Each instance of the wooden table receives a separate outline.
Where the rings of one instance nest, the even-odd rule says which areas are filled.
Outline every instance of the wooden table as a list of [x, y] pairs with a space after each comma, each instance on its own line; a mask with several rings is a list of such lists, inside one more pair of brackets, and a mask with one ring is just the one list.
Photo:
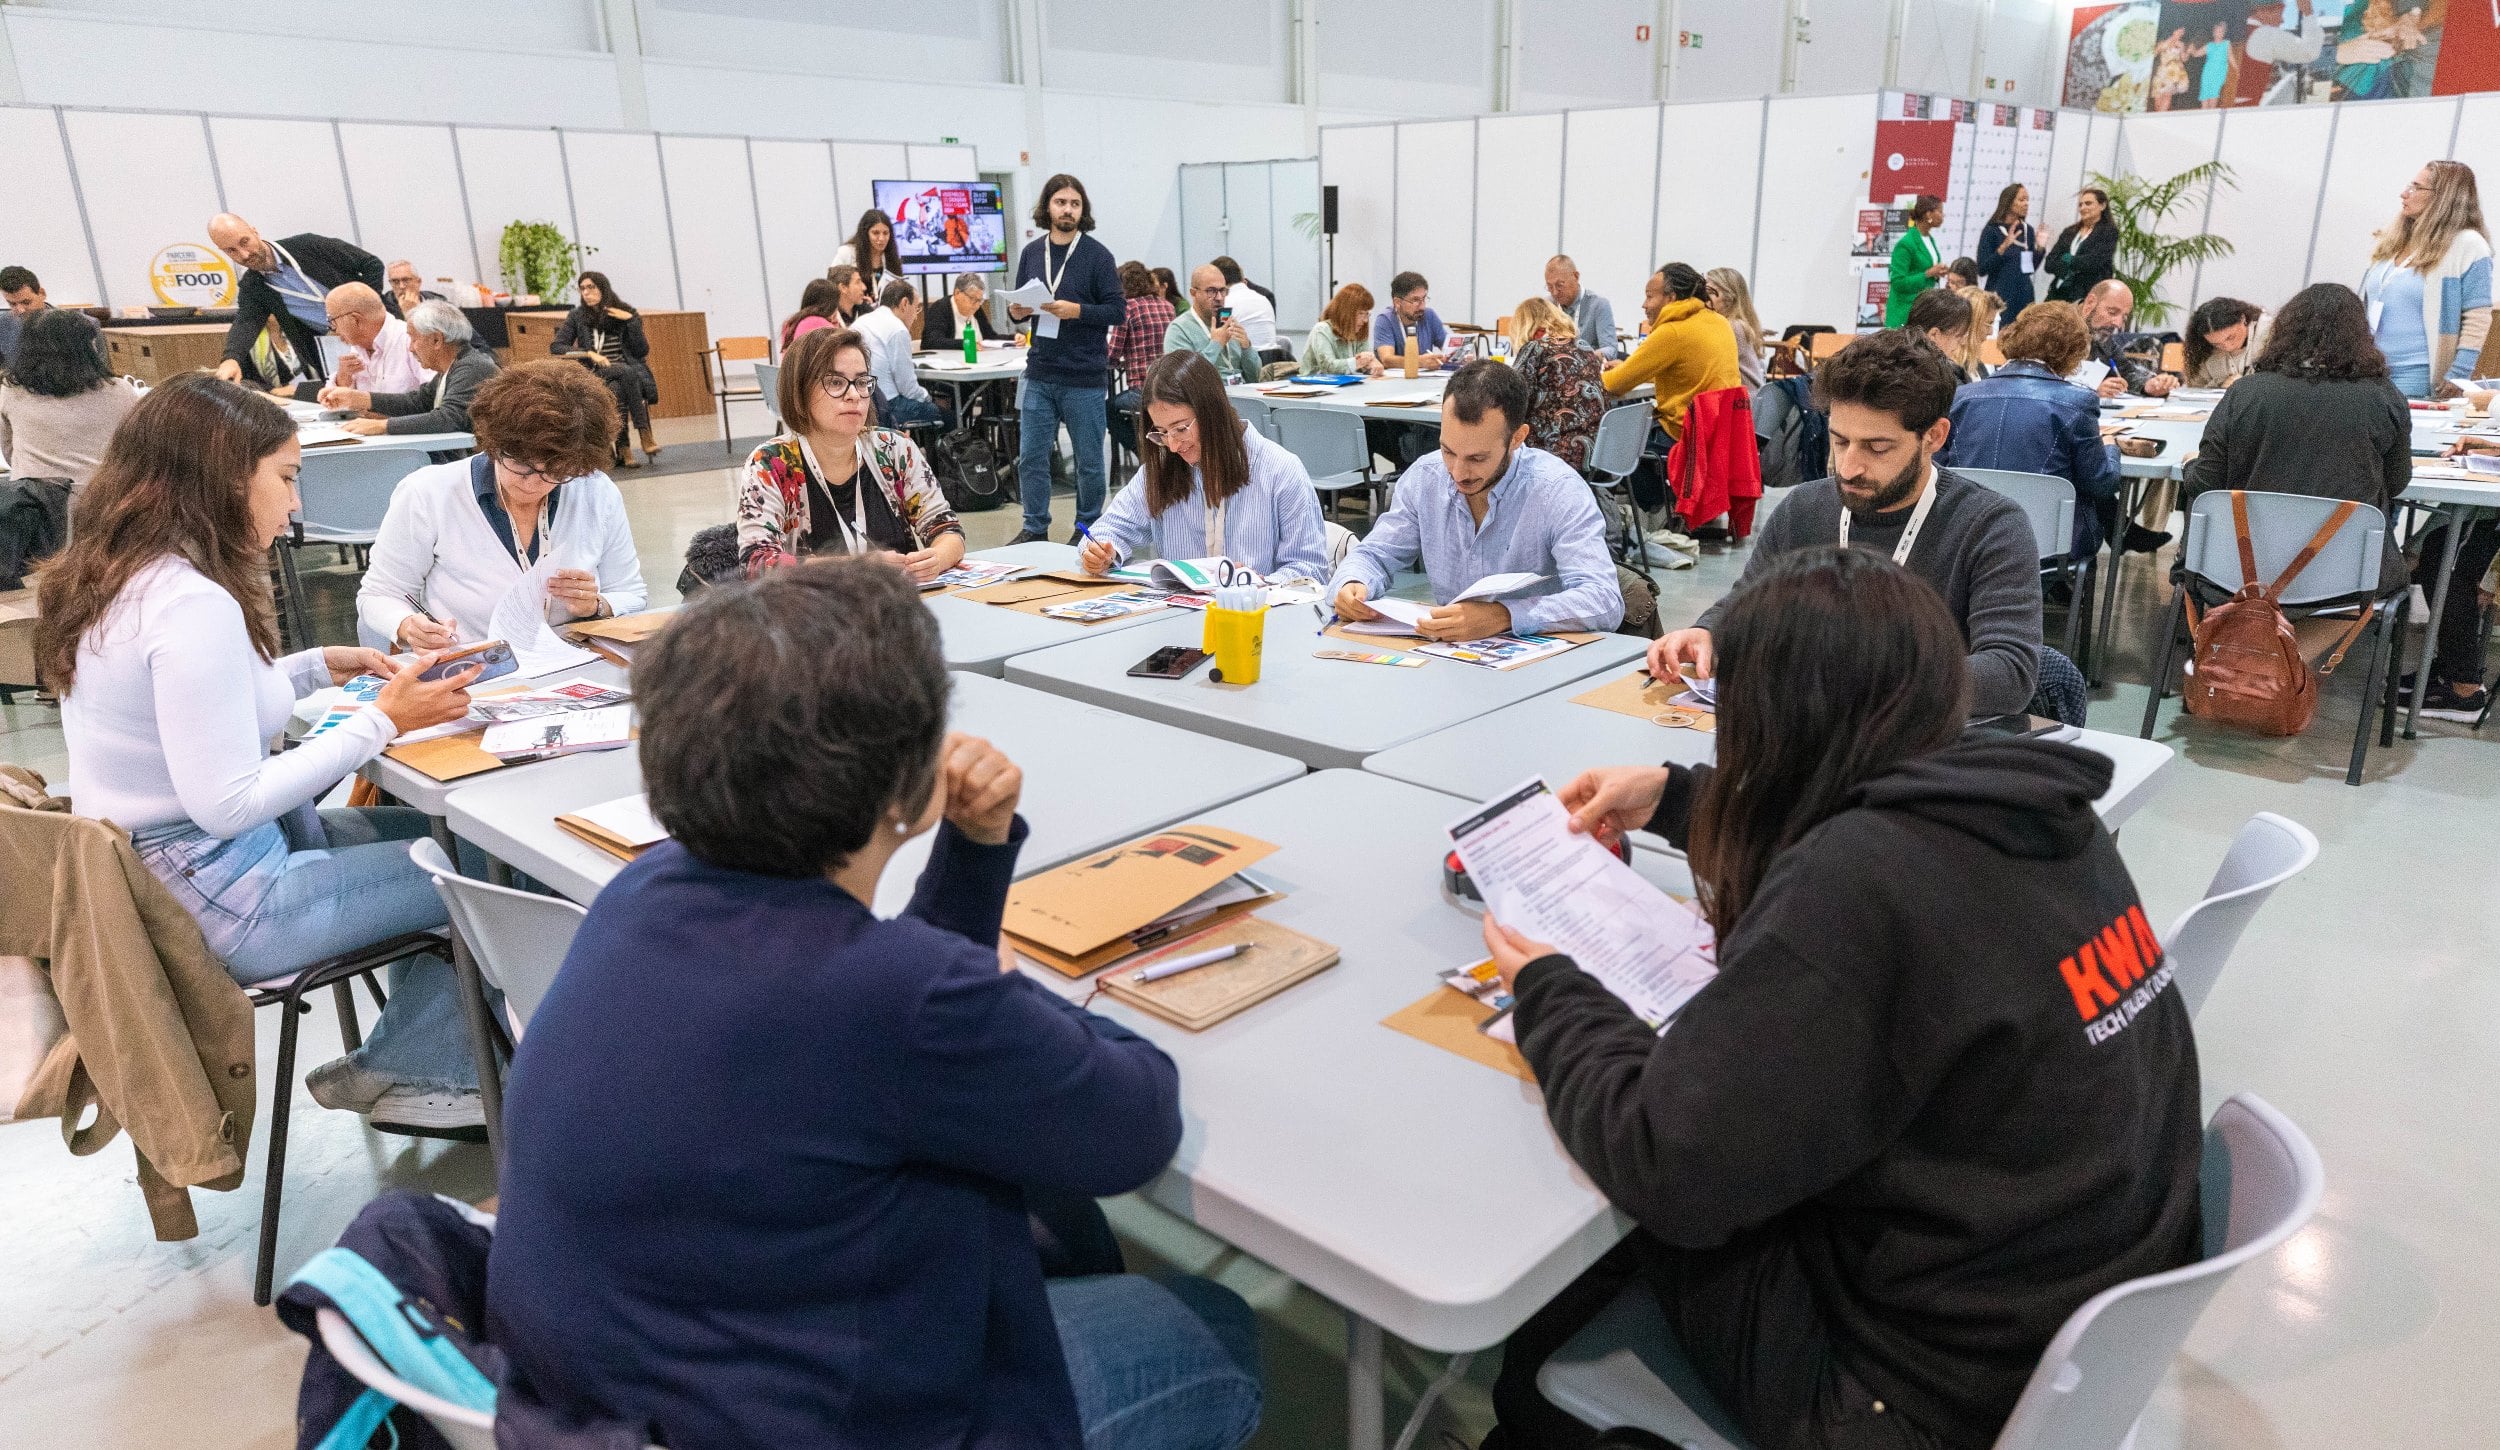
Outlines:
[[229, 325], [225, 322], [138, 327], [107, 326], [103, 329], [108, 365], [115, 374], [134, 377], [153, 385], [190, 371], [215, 368], [222, 359]]
[[[710, 345], [705, 314], [698, 311], [647, 311], [641, 314], [650, 353], [646, 360], [658, 384], [659, 400], [650, 407], [653, 418], [704, 417], [715, 412], [703, 355]], [[513, 311], [508, 312], [509, 362], [516, 363], [552, 356], [554, 334], [566, 315], [564, 310]]]

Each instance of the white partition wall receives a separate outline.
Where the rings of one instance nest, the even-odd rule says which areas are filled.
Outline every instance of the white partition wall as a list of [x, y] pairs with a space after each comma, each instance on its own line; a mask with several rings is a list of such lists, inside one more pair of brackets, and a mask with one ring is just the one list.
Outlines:
[[[1473, 292], [1478, 302], [1471, 317], [1487, 324], [1509, 313], [1522, 299], [1543, 293], [1543, 265], [1558, 250], [1563, 212], [1564, 117], [1563, 113], [1509, 117], [1487, 117], [1478, 122], [1474, 192]], [[1458, 316], [1444, 309], [1445, 318]]]
[[1427, 122], [1322, 127], [1321, 176], [1340, 188], [1335, 276], [1382, 293], [1396, 271], [1419, 270], [1431, 282], [1434, 308], [1447, 320], [1487, 324], [1542, 286], [1542, 263], [1555, 249], [1572, 254], [1588, 287], [1612, 299], [1621, 325], [1632, 327], [1647, 275], [1666, 259], [1746, 270], [1767, 323], [1844, 322], [1849, 314], [1849, 246], [1871, 153], [1876, 97], [1859, 95], [1715, 101]]
[[1314, 157], [1264, 161], [1189, 164], [1179, 167], [1179, 236], [1184, 267], [1194, 267], [1220, 255], [1231, 255], [1242, 267], [1247, 278], [1273, 290], [1281, 342], [1298, 353], [1326, 298], [1322, 284], [1320, 164]]
[[[879, 179], [973, 179], [979, 168], [969, 145], [782, 140], [567, 129], [221, 116], [0, 105], [0, 154], [8, 157], [9, 202], [0, 206], [0, 262], [34, 268], [55, 302], [128, 308], [150, 305], [149, 262], [167, 244], [207, 242], [206, 221], [220, 209], [238, 211], [273, 237], [309, 231], [350, 239], [385, 260], [407, 257], [425, 278], [502, 284], [498, 256], [503, 228], [514, 220], [546, 220], [595, 250], [584, 265], [608, 272], [621, 294], [641, 307], [705, 311], [711, 337], [767, 333], [825, 268]], [[1317, 263], [1285, 270], [1280, 257], [1270, 262], [1315, 291]], [[1312, 162], [1299, 175], [1309, 192]]]
[[[2120, 134], [2120, 165], [2123, 172], [2159, 181], [2213, 159], [2223, 119], [2220, 111], [2192, 110], [2129, 116]], [[2157, 296], [2175, 309], [2163, 325], [2171, 331], [2183, 325], [2193, 301], [2197, 272], [2192, 268], [2174, 270], [2163, 278]], [[2195, 188], [2170, 215], [2165, 229], [2174, 234], [2191, 234], [2204, 229], [2208, 198], [2206, 188]]]
[[2328, 204], [2318, 210], [2316, 233], [2307, 252], [2305, 281], [2337, 281], [2357, 287], [2367, 266], [2375, 232], [2396, 217], [2403, 188], [2425, 161], [2445, 157], [2459, 111], [2455, 100], [2444, 98], [2337, 107], [2332, 149], [2327, 159], [2323, 190]]
[[2196, 297], [2231, 296], [2276, 309], [2304, 284], [2310, 244], [2319, 204], [2330, 135], [2342, 106], [2298, 106], [2246, 111], [2231, 117], [2221, 128], [2217, 153], [2235, 174], [2236, 185], [2217, 190], [2206, 229], [2233, 240], [2234, 254], [2205, 263], [2196, 284]]
[[0, 108], [0, 153], [9, 156], [9, 205], [0, 208], [0, 255], [35, 272], [56, 305], [95, 304], [102, 299], [73, 178], [60, 137], [60, 118], [48, 109]]
[[1656, 155], [1662, 108], [1649, 106], [1627, 109], [1566, 112], [1565, 151], [1562, 178], [1561, 252], [1570, 255], [1580, 270], [1583, 286], [1611, 301], [1619, 329], [1636, 325], [1636, 308], [1649, 269], [1657, 220]]

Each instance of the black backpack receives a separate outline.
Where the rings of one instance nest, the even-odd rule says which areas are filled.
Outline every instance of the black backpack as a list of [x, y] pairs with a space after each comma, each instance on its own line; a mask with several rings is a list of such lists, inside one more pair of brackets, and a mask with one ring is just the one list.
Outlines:
[[966, 427], [937, 440], [931, 447], [931, 464], [947, 503], [959, 514], [994, 510], [1005, 504], [1009, 490], [1007, 472], [997, 448], [985, 435], [985, 428]]

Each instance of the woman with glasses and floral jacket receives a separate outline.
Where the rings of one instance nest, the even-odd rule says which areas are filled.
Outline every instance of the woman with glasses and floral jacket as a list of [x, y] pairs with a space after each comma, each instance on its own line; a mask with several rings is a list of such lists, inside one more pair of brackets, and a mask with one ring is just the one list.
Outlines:
[[748, 578], [815, 554], [892, 553], [915, 580], [924, 582], [959, 563], [966, 551], [963, 530], [921, 450], [904, 433], [875, 427], [868, 345], [858, 332], [845, 328], [800, 336], [785, 356], [777, 397], [784, 430], [758, 447], [748, 459], [736, 519], [740, 563]]

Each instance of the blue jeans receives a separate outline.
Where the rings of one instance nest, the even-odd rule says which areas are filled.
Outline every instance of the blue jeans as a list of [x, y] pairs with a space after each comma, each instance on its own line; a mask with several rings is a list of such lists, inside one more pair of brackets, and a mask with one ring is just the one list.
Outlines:
[[[200, 924], [208, 944], [239, 983], [246, 986], [287, 976], [305, 966], [403, 933], [442, 927], [448, 915], [428, 876], [409, 858], [406, 843], [429, 834], [425, 815], [401, 807], [296, 812], [228, 840], [186, 822], [133, 834], [137, 856]], [[452, 967], [439, 957], [404, 959], [391, 968], [387, 1007], [351, 1061], [365, 1070], [420, 1089], [475, 1089], [478, 1081]]]
[[1076, 524], [1089, 527], [1100, 514], [1107, 492], [1106, 428], [1107, 389], [1078, 387], [1027, 377], [1018, 388], [1020, 441], [1018, 483], [1025, 533], [1046, 534], [1050, 520], [1052, 461], [1059, 429], [1064, 423], [1071, 437], [1077, 468]]
[[895, 398], [889, 399], [879, 396], [877, 408], [884, 426], [899, 429], [913, 424], [934, 423], [951, 429], [954, 421], [952, 413], [943, 405], [932, 399]]
[[1209, 1280], [1186, 1275], [1160, 1282], [1126, 1274], [1050, 1281], [1046, 1287], [1074, 1391], [1087, 1450], [1233, 1450], [1256, 1432], [1262, 1399], [1253, 1313], [1237, 1295]]

